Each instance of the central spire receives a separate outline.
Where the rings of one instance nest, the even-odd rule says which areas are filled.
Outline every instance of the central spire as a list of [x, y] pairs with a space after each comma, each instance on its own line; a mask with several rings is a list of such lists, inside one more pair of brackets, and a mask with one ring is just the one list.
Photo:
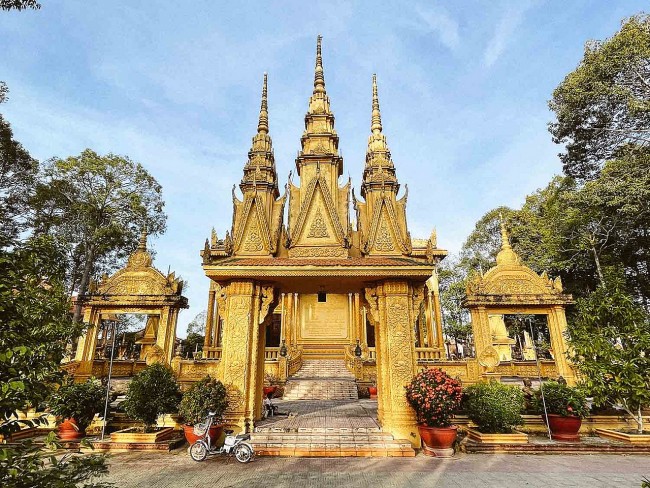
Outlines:
[[317, 39], [316, 62], [315, 68], [314, 85], [314, 94], [319, 93], [325, 93], [325, 87], [324, 72], [322, 62], [322, 55], [321, 50], [322, 36], [318, 34]]
[[268, 121], [268, 116], [267, 93], [267, 73], [264, 73], [262, 95], [260, 112], [258, 126], [258, 133], [263, 134], [267, 134], [269, 130]]
[[382, 132], [382, 127], [380, 110], [377, 85], [376, 74], [373, 74], [372, 85], [373, 96], [372, 101], [372, 111], [371, 126], [371, 130], [373, 134], [378, 134]]

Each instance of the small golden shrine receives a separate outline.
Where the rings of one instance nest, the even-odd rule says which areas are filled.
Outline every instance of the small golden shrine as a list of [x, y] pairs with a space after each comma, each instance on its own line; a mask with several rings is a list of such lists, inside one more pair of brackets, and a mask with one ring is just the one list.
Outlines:
[[[339, 184], [344, 169], [333, 115], [326, 90], [319, 35], [317, 43], [313, 91], [309, 101], [300, 150], [294, 164], [298, 181], [290, 176], [284, 192], [280, 194], [269, 128], [266, 74], [264, 78], [258, 125], [239, 186], [242, 198], [233, 191], [233, 224], [222, 240], [214, 232], [201, 253], [205, 273], [211, 280], [204, 352], [208, 360], [218, 360], [217, 374], [229, 389], [230, 405], [226, 421], [244, 430], [260, 417], [265, 370], [285, 379], [299, 369], [304, 359], [337, 359], [345, 362], [360, 381], [373, 382], [375, 373], [379, 395], [378, 416], [384, 430], [419, 443], [414, 415], [407, 403], [403, 387], [416, 372], [418, 352], [431, 359], [444, 357], [444, 348], [435, 265], [448, 253], [438, 248], [434, 231], [429, 239], [412, 239], [408, 230], [406, 216], [407, 190], [398, 198], [400, 187], [382, 125], [376, 77], [372, 79], [371, 126], [361, 184], [361, 199], [355, 197], [350, 180]], [[356, 211], [356, 222], [350, 220], [350, 203]], [[288, 222], [284, 222], [284, 205], [288, 204]]]
[[[567, 326], [565, 312], [565, 307], [573, 302], [571, 295], [564, 294], [560, 278], [550, 279], [545, 272], [539, 275], [521, 263], [520, 258], [511, 247], [507, 231], [502, 218], [501, 225], [502, 245], [496, 259], [496, 265], [483, 275], [477, 276], [468, 283], [464, 304], [470, 311], [477, 359], [482, 377], [507, 376], [532, 377], [540, 375], [544, 377], [564, 377], [569, 384], [575, 384], [575, 374], [566, 356], [567, 347], [564, 334]], [[554, 354], [552, 360], [541, 360], [540, 368], [528, 361], [537, 359], [534, 348], [530, 342], [524, 344], [522, 361], [512, 361], [510, 346], [515, 342], [508, 335], [504, 321], [504, 317], [509, 314], [528, 314], [545, 316], [550, 338], [550, 345]], [[525, 337], [531, 338], [526, 330]]]
[[117, 376], [131, 376], [149, 364], [160, 361], [170, 365], [173, 356], [176, 337], [176, 328], [179, 309], [188, 308], [187, 299], [182, 295], [183, 283], [173, 272], [165, 276], [152, 265], [152, 258], [147, 248], [147, 235], [143, 231], [138, 247], [129, 258], [126, 266], [110, 277], [104, 276], [99, 283], [92, 283], [84, 303], [83, 320], [89, 327], [85, 334], [79, 339], [74, 359], [64, 367], [69, 371], [74, 373], [76, 381], [82, 381], [91, 376], [100, 377], [108, 375], [108, 360], [102, 356], [98, 342], [101, 338], [102, 345], [110, 345], [114, 338], [109, 335], [114, 332], [108, 327], [103, 327], [103, 321], [112, 320], [119, 314], [133, 314], [146, 315], [144, 334], [137, 342], [140, 346], [139, 357], [127, 360], [118, 358], [114, 361], [112, 375]]

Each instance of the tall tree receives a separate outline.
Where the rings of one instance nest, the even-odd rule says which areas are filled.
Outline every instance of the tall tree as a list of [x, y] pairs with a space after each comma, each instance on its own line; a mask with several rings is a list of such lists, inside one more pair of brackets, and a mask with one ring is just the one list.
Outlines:
[[126, 257], [136, 247], [140, 233], [144, 228], [150, 234], [159, 234], [165, 231], [166, 216], [163, 211], [162, 189], [155, 179], [139, 164], [127, 158], [110, 154], [102, 156], [87, 148], [78, 156], [65, 159], [54, 159], [48, 162], [36, 187], [36, 193], [32, 203], [35, 210], [35, 233], [40, 234], [56, 234], [64, 239], [70, 250], [73, 265], [68, 274], [70, 290], [77, 291], [81, 299], [76, 301], [73, 321], [78, 322], [81, 317], [82, 300], [87, 291], [92, 276], [102, 270], [97, 267], [107, 260], [111, 262]]
[[35, 0], [0, 0], [0, 10], [6, 10], [4, 11], [13, 10], [38, 9], [42, 8], [41, 7], [40, 3]]
[[549, 105], [556, 115], [557, 120], [548, 126], [555, 143], [566, 144], [566, 152], [560, 155], [565, 173], [581, 181], [595, 178], [606, 161], [617, 157], [621, 148], [630, 143], [646, 147], [650, 144], [650, 17], [644, 14], [634, 16], [623, 21], [621, 29], [610, 38], [603, 41], [591, 41], [586, 44], [583, 58], [577, 68], [567, 76], [555, 90]]
[[[28, 213], [28, 200], [33, 191], [33, 187], [38, 168], [38, 163], [19, 142], [14, 139], [12, 130], [8, 121], [7, 122], [0, 113], [0, 246], [5, 246], [15, 238], [26, 225], [25, 217]], [[0, 103], [6, 101], [8, 90], [6, 84], [0, 82]]]

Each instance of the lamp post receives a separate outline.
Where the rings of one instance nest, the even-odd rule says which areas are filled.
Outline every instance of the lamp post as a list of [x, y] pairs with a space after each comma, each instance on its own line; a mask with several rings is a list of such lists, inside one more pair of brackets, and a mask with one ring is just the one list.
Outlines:
[[107, 418], [108, 408], [110, 393], [110, 388], [112, 371], [113, 361], [115, 349], [115, 340], [117, 325], [117, 320], [110, 321], [113, 327], [112, 338], [112, 344], [110, 356], [109, 366], [109, 370], [107, 382], [105, 403], [103, 423], [102, 425], [101, 440], [103, 440], [105, 435], [105, 430], [107, 422]]

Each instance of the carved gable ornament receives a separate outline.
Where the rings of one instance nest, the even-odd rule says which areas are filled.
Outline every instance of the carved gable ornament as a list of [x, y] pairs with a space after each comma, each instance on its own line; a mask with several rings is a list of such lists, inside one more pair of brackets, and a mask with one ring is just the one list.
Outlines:
[[146, 234], [143, 233], [138, 248], [129, 258], [126, 266], [110, 277], [104, 276], [101, 281], [91, 286], [89, 304], [94, 306], [117, 305], [133, 306], [144, 303], [166, 305], [175, 304], [182, 308], [187, 307], [187, 299], [181, 295], [183, 287], [183, 281], [176, 277], [173, 272], [166, 276], [152, 265], [152, 258], [146, 246]]

